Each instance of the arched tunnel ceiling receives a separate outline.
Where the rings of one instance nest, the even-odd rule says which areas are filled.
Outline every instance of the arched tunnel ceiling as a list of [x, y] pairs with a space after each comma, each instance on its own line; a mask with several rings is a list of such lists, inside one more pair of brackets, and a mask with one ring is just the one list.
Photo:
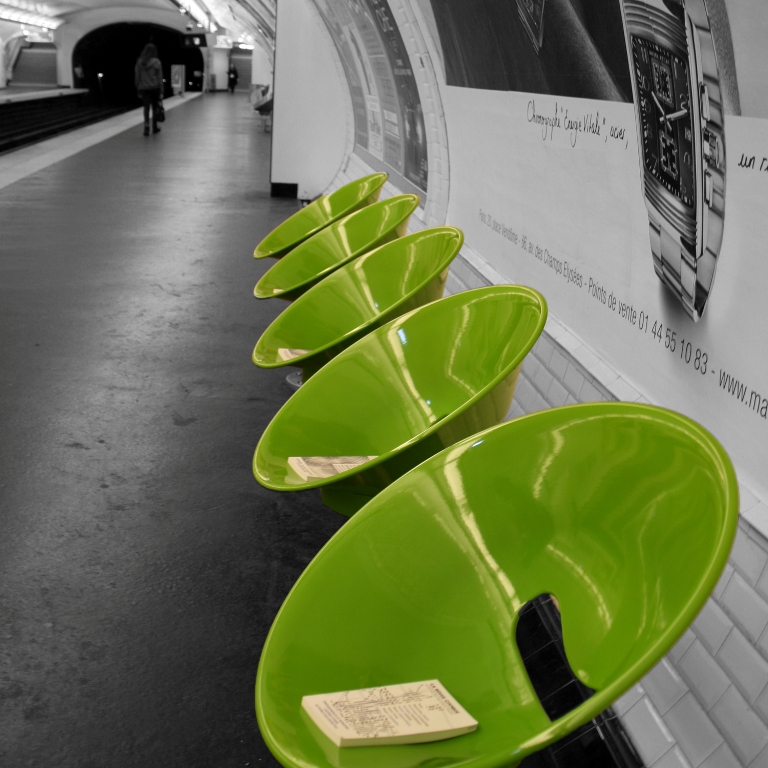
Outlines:
[[66, 23], [68, 19], [81, 12], [109, 8], [121, 8], [157, 10], [173, 10], [187, 13], [191, 19], [206, 26], [210, 31], [227, 30], [238, 35], [250, 35], [255, 43], [272, 50], [274, 44], [275, 14], [276, 0], [46, 0], [39, 2], [32, 0], [0, 0], [0, 18], [29, 25], [55, 29]]

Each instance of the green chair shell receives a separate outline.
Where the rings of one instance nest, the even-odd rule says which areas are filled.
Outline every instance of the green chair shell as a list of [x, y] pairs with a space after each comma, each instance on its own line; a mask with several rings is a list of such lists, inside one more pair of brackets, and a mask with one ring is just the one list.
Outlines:
[[[610, 402], [556, 408], [506, 422], [440, 452], [398, 480], [373, 499], [326, 544], [297, 582], [277, 615], [263, 649], [256, 681], [256, 713], [263, 738], [282, 766], [327, 768], [508, 767], [570, 733], [599, 714], [657, 664], [694, 620], [718, 581], [733, 543], [738, 517], [738, 483], [727, 453], [707, 431], [684, 416], [648, 405]], [[479, 723], [478, 731], [452, 739], [420, 745], [336, 748], [301, 713], [301, 696], [420, 681], [437, 678]], [[561, 609], [564, 647], [572, 670], [596, 694], [562, 717], [551, 722], [535, 695], [514, 638], [520, 608], [540, 594], [554, 594]]]
[[378, 200], [382, 188], [388, 178], [387, 173], [377, 173], [354, 181], [326, 196], [322, 196], [295, 213], [268, 234], [255, 248], [254, 257], [258, 259], [270, 257], [281, 257], [308, 238], [336, 221]]
[[405, 235], [410, 216], [418, 206], [420, 198], [416, 195], [408, 194], [393, 197], [370, 205], [325, 228], [302, 243], [273, 265], [259, 280], [253, 294], [258, 298], [270, 298], [277, 297], [289, 300], [295, 299], [329, 274], [353, 259], [379, 246]]
[[252, 356], [253, 363], [265, 369], [289, 365], [299, 367], [305, 382], [320, 368], [344, 349], [376, 328], [409, 311], [442, 297], [450, 263], [458, 253], [463, 243], [463, 233], [454, 227], [439, 227], [410, 234], [384, 245], [349, 263], [330, 275], [301, 296], [274, 320], [258, 341]]
[[253, 474], [262, 485], [275, 490], [294, 491], [319, 487], [324, 504], [343, 514], [352, 514], [395, 479], [445, 447], [503, 420], [509, 410], [522, 361], [538, 338], [547, 318], [546, 300], [534, 289], [513, 285], [500, 285], [464, 292], [423, 306], [370, 333], [324, 366], [286, 402], [268, 426], [258, 444], [253, 461]]

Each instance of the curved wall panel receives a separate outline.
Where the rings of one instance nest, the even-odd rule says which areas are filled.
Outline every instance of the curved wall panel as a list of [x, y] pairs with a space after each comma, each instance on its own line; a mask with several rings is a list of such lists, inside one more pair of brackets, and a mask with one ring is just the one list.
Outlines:
[[[314, 193], [340, 186], [350, 179], [374, 170], [384, 170], [391, 176], [385, 195], [397, 190], [418, 193], [423, 201], [413, 226], [443, 224], [447, 213], [449, 190], [447, 135], [438, 75], [419, 20], [408, 0], [367, 0], [351, 3], [346, 0], [287, 0], [278, 11], [278, 36], [276, 72], [275, 135], [278, 145], [273, 151], [273, 183], [298, 183], [300, 189], [311, 187]], [[330, 136], [346, 136], [346, 149], [338, 173], [317, 190], [301, 181], [311, 171], [307, 165], [297, 166], [294, 151], [302, 143], [324, 152]], [[310, 103], [306, 95], [334, 88], [339, 79], [345, 86], [345, 103], [332, 113], [322, 104], [320, 108], [329, 121], [323, 131], [317, 128], [318, 105]], [[333, 62], [320, 67], [316, 57], [308, 55], [308, 45], [295, 42], [303, 35], [312, 40], [312, 45], [333, 48]], [[283, 142], [277, 123], [282, 119], [295, 127], [289, 130], [302, 135]], [[314, 17], [305, 6], [313, 2], [318, 17]], [[292, 21], [281, 26], [281, 17]], [[318, 28], [317, 18], [322, 19], [322, 30]], [[297, 123], [312, 127], [296, 128]]]

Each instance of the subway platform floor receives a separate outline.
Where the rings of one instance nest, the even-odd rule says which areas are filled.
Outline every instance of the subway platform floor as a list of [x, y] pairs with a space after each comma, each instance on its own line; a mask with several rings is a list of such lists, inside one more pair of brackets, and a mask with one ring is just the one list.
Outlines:
[[[291, 394], [280, 371], [256, 370], [249, 358], [254, 343], [284, 304], [254, 300], [251, 288], [269, 265], [250, 257], [258, 239], [297, 208], [297, 202], [269, 198], [269, 134], [264, 134], [246, 96], [221, 93], [176, 105], [159, 135], [145, 138], [136, 124], [117, 134], [106, 125], [98, 142], [69, 156], [65, 147], [52, 163], [0, 184], [0, 678], [0, 765], [69, 768], [224, 768], [277, 765], [260, 738], [254, 715], [253, 685], [261, 647], [278, 608], [302, 569], [343, 522], [313, 492], [283, 495], [262, 489], [250, 474], [251, 453], [268, 421]], [[525, 760], [525, 767], [617, 765], [596, 755], [593, 733], [584, 743]]]
[[297, 208], [296, 201], [269, 198], [269, 135], [260, 132], [246, 96], [215, 93], [170, 111], [161, 134], [144, 139], [139, 125], [0, 189], [0, 664], [0, 765], [93, 768], [276, 765], [259, 736], [253, 709], [253, 684], [261, 646], [278, 607], [305, 565], [342, 522], [311, 493], [287, 496], [261, 489], [250, 473], [251, 454], [265, 425], [290, 394], [281, 372], [255, 369], [249, 355], [260, 333], [283, 307], [253, 299], [252, 287], [268, 265], [250, 257], [259, 237]]

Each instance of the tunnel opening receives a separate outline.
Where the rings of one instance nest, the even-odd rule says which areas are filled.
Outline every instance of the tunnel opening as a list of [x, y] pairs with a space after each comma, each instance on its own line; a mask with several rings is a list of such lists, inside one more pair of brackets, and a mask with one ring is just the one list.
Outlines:
[[204, 59], [199, 47], [189, 45], [184, 34], [175, 30], [155, 24], [123, 22], [101, 27], [85, 35], [77, 44], [73, 53], [72, 62], [75, 88], [87, 88], [100, 103], [113, 106], [138, 106], [140, 102], [134, 84], [134, 66], [145, 44], [151, 42], [157, 46], [159, 58], [162, 63], [165, 86], [164, 96], [171, 95], [171, 65], [178, 64], [185, 65], [185, 91], [201, 91], [203, 87]]

